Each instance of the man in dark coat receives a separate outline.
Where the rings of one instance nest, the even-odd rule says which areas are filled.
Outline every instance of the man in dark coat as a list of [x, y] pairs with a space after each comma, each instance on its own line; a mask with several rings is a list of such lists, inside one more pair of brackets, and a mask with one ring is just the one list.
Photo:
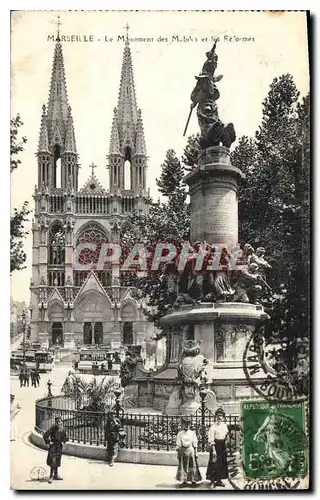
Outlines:
[[21, 388], [24, 384], [24, 369], [21, 365], [20, 369], [19, 378], [20, 382], [20, 386]]
[[31, 385], [32, 387], [36, 387], [35, 371], [35, 370], [32, 369], [30, 373], [31, 379]]
[[34, 371], [35, 386], [39, 387], [40, 381], [40, 375], [38, 370], [37, 367]]
[[30, 370], [26, 367], [24, 371], [24, 386], [28, 386], [29, 388], [30, 374]]
[[68, 436], [67, 438], [66, 432], [62, 425], [62, 420], [59, 416], [55, 420], [55, 425], [50, 428], [43, 436], [45, 443], [49, 445], [48, 453], [47, 458], [47, 464], [50, 468], [50, 474], [48, 482], [52, 484], [52, 479], [57, 480], [63, 480], [58, 474], [58, 469], [61, 465], [61, 460], [63, 444], [68, 441]]
[[109, 466], [112, 467], [118, 455], [119, 446], [119, 442], [120, 438], [119, 433], [121, 427], [121, 423], [119, 419], [113, 411], [109, 411], [107, 416], [106, 431], [107, 453], [107, 463], [109, 463]]

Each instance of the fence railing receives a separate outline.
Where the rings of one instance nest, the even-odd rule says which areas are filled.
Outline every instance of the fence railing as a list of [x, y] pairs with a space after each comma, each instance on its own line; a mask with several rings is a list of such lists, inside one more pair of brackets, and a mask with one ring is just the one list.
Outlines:
[[[36, 401], [36, 418], [35, 427], [38, 432], [43, 433], [54, 424], [56, 417], [61, 417], [68, 436], [69, 441], [86, 444], [100, 446], [106, 446], [106, 426], [107, 416], [105, 412], [97, 412], [87, 411], [77, 408], [77, 402], [69, 398], [58, 396], [50, 398], [44, 398]], [[120, 411], [118, 415], [120, 419], [125, 432], [124, 447], [129, 449], [150, 450], [175, 450], [177, 433], [181, 430], [181, 415], [141, 414]], [[196, 432], [198, 439], [198, 451], [207, 451], [208, 430], [216, 418], [207, 409], [204, 413], [200, 410], [194, 415], [190, 416], [191, 428]], [[235, 415], [226, 415], [226, 421], [229, 431], [226, 443], [228, 455], [234, 453], [241, 445], [240, 426], [239, 417]]]

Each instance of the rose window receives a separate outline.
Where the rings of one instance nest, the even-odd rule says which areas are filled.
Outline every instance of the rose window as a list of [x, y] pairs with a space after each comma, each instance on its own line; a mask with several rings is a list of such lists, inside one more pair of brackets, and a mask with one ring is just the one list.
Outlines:
[[[81, 249], [78, 255], [79, 264], [84, 265], [97, 264], [99, 259], [102, 244], [107, 242], [108, 240], [106, 235], [101, 228], [94, 224], [91, 224], [81, 233], [77, 240], [77, 247], [81, 244]], [[86, 249], [86, 244], [88, 246]]]

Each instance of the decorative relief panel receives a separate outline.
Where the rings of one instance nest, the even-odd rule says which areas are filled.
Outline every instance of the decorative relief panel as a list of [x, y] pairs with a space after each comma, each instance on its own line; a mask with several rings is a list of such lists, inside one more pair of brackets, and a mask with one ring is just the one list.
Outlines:
[[251, 333], [250, 329], [245, 325], [229, 324], [218, 328], [215, 335], [215, 362], [219, 363], [232, 362], [241, 362], [244, 350], [249, 337]]

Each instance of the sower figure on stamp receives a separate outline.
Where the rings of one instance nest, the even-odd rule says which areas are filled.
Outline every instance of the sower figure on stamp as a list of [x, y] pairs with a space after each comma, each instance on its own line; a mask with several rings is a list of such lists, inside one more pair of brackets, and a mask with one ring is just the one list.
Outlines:
[[193, 430], [190, 429], [190, 420], [186, 417], [182, 419], [183, 429], [177, 435], [176, 443], [177, 449], [178, 467], [176, 477], [177, 481], [181, 481], [181, 487], [186, 487], [187, 482], [191, 482], [193, 487], [196, 487], [197, 483], [202, 479], [199, 469], [197, 459], [197, 448], [198, 442], [196, 434]]
[[280, 433], [281, 426], [277, 419], [277, 412], [275, 408], [271, 407], [268, 415], [254, 436], [252, 441], [264, 442], [265, 446], [265, 454], [267, 459], [269, 459], [272, 468], [277, 470], [282, 473], [287, 472], [291, 459], [289, 453], [283, 449], [283, 445]]
[[44, 435], [43, 438], [45, 442], [49, 447], [47, 458], [47, 464], [50, 468], [50, 474], [48, 482], [52, 484], [52, 480], [63, 480], [58, 474], [58, 469], [61, 465], [61, 460], [63, 445], [68, 439], [66, 432], [62, 425], [62, 420], [59, 416], [55, 420], [55, 425], [50, 428]]
[[118, 455], [119, 447], [120, 435], [121, 423], [119, 419], [112, 410], [107, 413], [106, 431], [107, 453], [107, 462], [111, 468], [114, 464], [114, 463]]
[[210, 449], [209, 459], [206, 476], [211, 482], [210, 490], [217, 486], [223, 487], [225, 486], [222, 480], [228, 478], [228, 471], [227, 454], [225, 440], [228, 433], [228, 428], [225, 422], [225, 414], [222, 408], [218, 408], [215, 414], [215, 423], [210, 428], [208, 434], [208, 442]]

